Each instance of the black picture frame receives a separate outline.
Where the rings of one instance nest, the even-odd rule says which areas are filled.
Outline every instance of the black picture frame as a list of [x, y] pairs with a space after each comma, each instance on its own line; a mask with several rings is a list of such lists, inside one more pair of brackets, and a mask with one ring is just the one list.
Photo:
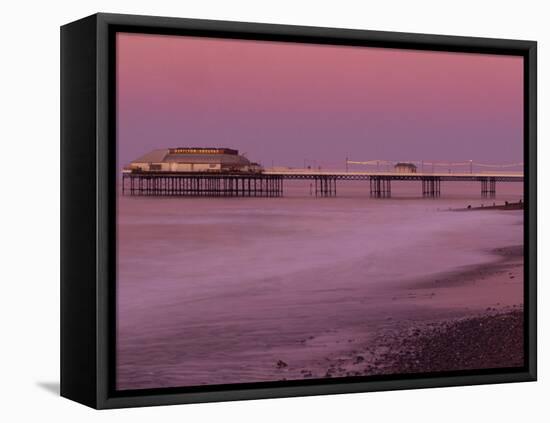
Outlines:
[[[512, 382], [533, 381], [537, 378], [536, 263], [536, 147], [537, 91], [536, 87], [537, 49], [536, 41], [526, 41], [296, 26], [112, 14], [98, 13], [61, 27], [61, 395], [96, 409], [329, 394]], [[524, 251], [525, 257], [525, 340], [526, 364], [524, 368], [430, 374], [342, 378], [178, 388], [153, 389], [117, 392], [114, 388], [114, 332], [116, 249], [115, 200], [116, 157], [115, 122], [114, 36], [117, 31], [160, 34], [171, 34], [323, 44], [386, 47], [406, 49], [522, 55], [524, 59], [524, 147], [525, 169], [524, 187], [525, 199]]]

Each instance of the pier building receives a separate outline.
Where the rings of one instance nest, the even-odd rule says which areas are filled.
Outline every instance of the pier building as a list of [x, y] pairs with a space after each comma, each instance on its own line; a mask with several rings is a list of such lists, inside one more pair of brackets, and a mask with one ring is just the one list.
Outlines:
[[154, 150], [132, 161], [125, 169], [132, 171], [155, 172], [250, 172], [255, 173], [261, 171], [261, 166], [248, 160], [244, 155], [239, 154], [238, 150], [226, 148], [180, 147]]
[[395, 164], [394, 168], [395, 172], [400, 173], [416, 173], [417, 169], [416, 165], [412, 163], [399, 162]]

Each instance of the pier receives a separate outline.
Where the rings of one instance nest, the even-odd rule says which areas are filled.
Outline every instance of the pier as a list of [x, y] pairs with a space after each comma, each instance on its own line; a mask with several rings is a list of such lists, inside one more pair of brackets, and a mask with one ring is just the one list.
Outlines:
[[375, 198], [390, 198], [392, 194], [392, 181], [420, 182], [422, 197], [435, 198], [442, 196], [442, 182], [479, 182], [481, 198], [495, 198], [497, 183], [522, 183], [524, 178], [522, 173], [413, 173], [387, 172], [356, 172], [301, 169], [277, 170], [266, 169], [261, 172], [188, 172], [142, 171], [138, 170], [124, 171], [122, 175], [122, 195], [141, 196], [195, 196], [218, 197], [280, 197], [284, 195], [284, 180], [311, 180], [314, 185], [310, 192], [317, 197], [333, 197], [337, 195], [337, 183], [344, 183], [348, 181], [368, 181], [369, 195]]
[[221, 174], [200, 172], [192, 173], [179, 173], [149, 172], [139, 172], [123, 173], [122, 191], [124, 195], [139, 196], [196, 196], [219, 197], [280, 197], [283, 193], [283, 178], [275, 175], [249, 174]]

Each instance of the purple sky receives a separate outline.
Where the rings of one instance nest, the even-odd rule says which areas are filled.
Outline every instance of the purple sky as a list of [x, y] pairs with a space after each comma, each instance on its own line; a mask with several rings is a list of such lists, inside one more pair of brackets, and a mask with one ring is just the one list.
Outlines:
[[117, 34], [118, 139], [119, 165], [123, 165], [155, 148], [195, 146], [236, 148], [266, 166], [303, 166], [304, 159], [328, 167], [343, 168], [346, 155], [350, 160], [451, 161], [472, 160], [485, 163], [505, 163], [522, 161], [523, 129], [523, 61], [521, 57], [354, 47], [216, 39], [161, 35]]

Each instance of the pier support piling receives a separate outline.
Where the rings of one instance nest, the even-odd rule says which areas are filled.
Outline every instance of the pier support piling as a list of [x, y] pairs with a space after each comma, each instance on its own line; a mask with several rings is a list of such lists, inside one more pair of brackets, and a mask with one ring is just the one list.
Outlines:
[[218, 175], [206, 174], [202, 175], [192, 174], [166, 175], [137, 174], [123, 174], [122, 183], [122, 194], [134, 196], [202, 196], [217, 197], [221, 196], [252, 197], [281, 197], [283, 193], [283, 178], [279, 176], [253, 174], [249, 175]]
[[484, 198], [494, 198], [496, 195], [496, 178], [492, 177], [488, 177], [490, 178], [485, 178], [481, 179], [481, 197]]
[[336, 178], [328, 176], [320, 176], [315, 178], [314, 177], [315, 189], [315, 197], [329, 197], [336, 196]]
[[425, 177], [421, 179], [422, 185], [422, 193], [423, 197], [433, 198], [440, 197], [441, 193], [441, 177]]
[[391, 198], [391, 179], [383, 177], [374, 176], [369, 178], [370, 186], [370, 196], [376, 198]]

